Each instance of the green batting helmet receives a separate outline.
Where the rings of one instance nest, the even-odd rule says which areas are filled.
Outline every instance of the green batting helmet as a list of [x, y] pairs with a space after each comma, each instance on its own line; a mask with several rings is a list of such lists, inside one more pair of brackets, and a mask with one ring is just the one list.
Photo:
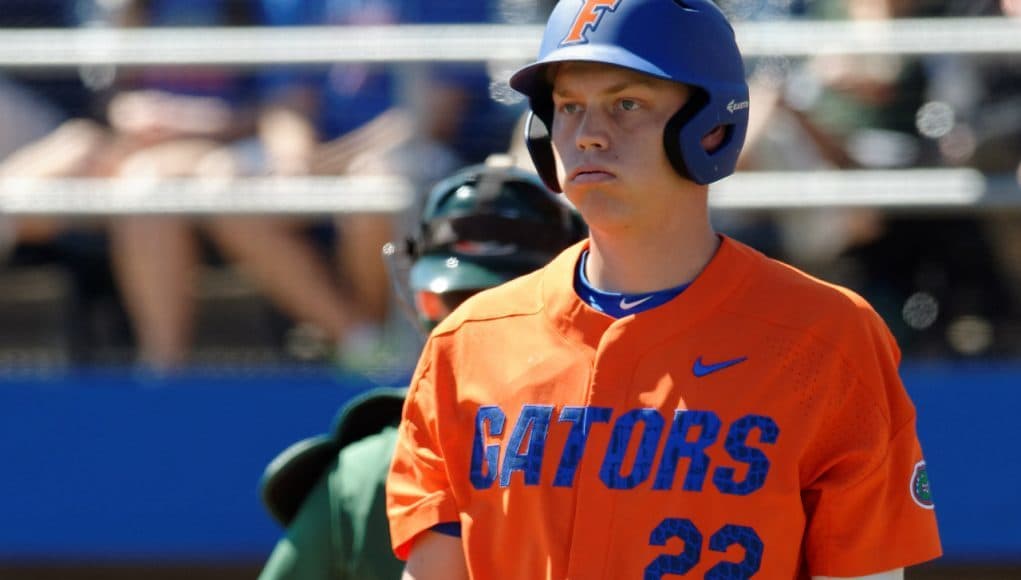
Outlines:
[[582, 239], [587, 234], [583, 223], [575, 211], [552, 194], [535, 174], [517, 168], [474, 165], [459, 171], [436, 185], [428, 195], [414, 236], [406, 240], [404, 251], [411, 264], [407, 281], [417, 318], [429, 330], [462, 301], [475, 292], [498, 285], [539, 268], [568, 246]]

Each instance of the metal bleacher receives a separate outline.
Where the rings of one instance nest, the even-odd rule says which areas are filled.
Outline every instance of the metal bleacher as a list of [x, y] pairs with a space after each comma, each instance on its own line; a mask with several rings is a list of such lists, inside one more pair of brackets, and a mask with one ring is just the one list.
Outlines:
[[[251, 67], [272, 64], [306, 64], [340, 62], [487, 62], [500, 70], [510, 70], [535, 55], [543, 28], [533, 25], [407, 25], [401, 26], [204, 29], [152, 29], [0, 30], [0, 68], [54, 68], [84, 66], [146, 67], [216, 65]], [[169, 184], [109, 183], [69, 180], [8, 184], [0, 190], [0, 213], [94, 215], [133, 213], [332, 213], [354, 211], [396, 211], [410, 199], [407, 187], [391, 180], [350, 182], [345, 178], [304, 178], [286, 182], [290, 194], [285, 200], [271, 194], [281, 181], [246, 180], [229, 186], [179, 180]], [[736, 176], [717, 187], [726, 192], [713, 202], [729, 208], [756, 209], [843, 205], [923, 209], [1005, 210], [1021, 207], [1021, 192], [1016, 181], [958, 169], [876, 171], [786, 172], [782, 175], [749, 172]], [[946, 53], [1007, 55], [1021, 52], [1021, 19], [990, 18], [912, 19], [881, 21], [784, 21], [740, 22], [734, 26], [745, 57], [800, 57], [825, 54], [875, 55], [880, 54], [929, 55]], [[344, 198], [327, 194], [340, 185], [358, 192]], [[862, 183], [869, 183], [872, 193], [860, 193]]]
[[[236, 67], [364, 61], [414, 63], [487, 61], [492, 71], [509, 71], [534, 56], [543, 28], [536, 25], [421, 25], [401, 26], [271, 28], [133, 29], [101, 28], [0, 30], [0, 70], [226, 65]], [[351, 212], [401, 212], [416, 196], [411, 184], [390, 176], [353, 178], [343, 177], [247, 178], [224, 181], [184, 178], [163, 181], [87, 179], [0, 179], [0, 214], [58, 216], [89, 219], [132, 214], [214, 215], [258, 213], [324, 215]], [[1014, 176], [986, 175], [969, 168], [929, 168], [763, 172], [742, 172], [713, 186], [712, 205], [725, 209], [770, 211], [826, 207], [875, 207], [887, 211], [930, 212], [1013, 212], [1021, 208], [1021, 191]], [[1021, 52], [1021, 21], [1002, 18], [916, 19], [863, 22], [833, 21], [769, 21], [736, 23], [739, 42], [746, 57], [797, 59], [819, 54], [1015, 54]], [[42, 310], [31, 333], [38, 348], [5, 349], [0, 338], [0, 359], [56, 361], [67, 359], [67, 348], [53, 348], [61, 327], [55, 308], [66, 308], [67, 284], [58, 270], [38, 269], [6, 278], [0, 293], [0, 310], [25, 317], [34, 305]], [[257, 292], [241, 278], [210, 271], [201, 287], [209, 290], [207, 303], [219, 297], [257, 299]], [[51, 290], [21, 292], [26, 285]]]
[[[0, 69], [72, 69], [78, 67], [161, 67], [221, 65], [237, 67], [363, 61], [414, 63], [486, 61], [492, 70], [510, 70], [534, 56], [543, 28], [535, 25], [433, 25], [427, 26], [338, 27], [187, 29], [126, 29], [104, 28], [0, 30]], [[247, 178], [224, 181], [183, 178], [162, 181], [87, 179], [0, 179], [0, 214], [58, 216], [87, 219], [133, 214], [213, 215], [258, 213], [323, 215], [351, 212], [400, 212], [411, 204], [416, 194], [409, 183], [390, 176], [354, 177]], [[772, 211], [821, 207], [873, 207], [891, 211], [962, 212], [1011, 212], [1021, 208], [1021, 190], [1013, 176], [986, 175], [966, 167], [840, 171], [742, 172], [713, 186], [712, 204], [717, 208]], [[823, 54], [1011, 54], [1021, 52], [1021, 22], [1002, 18], [892, 20], [879, 22], [797, 21], [739, 22], [735, 27], [745, 56], [795, 58]], [[10, 328], [28, 342], [17, 347], [0, 338], [0, 363], [60, 363], [68, 358], [68, 344], [59, 342], [70, 290], [60, 269], [37, 268], [7, 275], [0, 291], [0, 309], [19, 319], [36, 321]], [[211, 269], [203, 278], [203, 302], [219, 304], [211, 312], [257, 300], [257, 292], [244, 279]]]

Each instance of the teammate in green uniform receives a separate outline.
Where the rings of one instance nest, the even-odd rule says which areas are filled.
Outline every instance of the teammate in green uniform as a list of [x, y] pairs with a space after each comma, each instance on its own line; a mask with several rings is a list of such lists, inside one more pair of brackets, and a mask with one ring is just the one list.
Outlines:
[[[261, 482], [262, 499], [273, 517], [286, 528], [260, 576], [260, 580], [399, 579], [404, 566], [392, 553], [385, 509], [384, 485], [392, 453], [406, 389], [374, 389], [351, 401], [337, 414], [332, 432], [294, 443], [268, 465]], [[428, 197], [414, 237], [385, 248], [396, 290], [413, 311], [419, 325], [426, 333], [470, 295], [539, 268], [568, 246], [585, 237], [584, 226], [576, 213], [547, 190], [536, 176], [516, 168], [478, 165], [461, 170], [434, 187]], [[401, 263], [410, 267], [406, 278], [399, 273]]]

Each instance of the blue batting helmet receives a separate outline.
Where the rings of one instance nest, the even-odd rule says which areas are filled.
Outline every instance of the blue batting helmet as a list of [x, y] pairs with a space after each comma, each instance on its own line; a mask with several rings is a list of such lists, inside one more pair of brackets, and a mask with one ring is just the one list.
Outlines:
[[[554, 191], [561, 191], [556, 174], [549, 129], [553, 120], [552, 87], [547, 68], [553, 64], [568, 61], [581, 61], [611, 64], [660, 78], [685, 84], [694, 89], [688, 103], [666, 124], [664, 142], [668, 160], [681, 175], [699, 184], [707, 184], [726, 177], [734, 171], [747, 132], [749, 96], [742, 60], [731, 25], [721, 11], [709, 0], [561, 0], [553, 10], [546, 27], [537, 61], [517, 71], [510, 80], [511, 86], [529, 98], [531, 111], [526, 128], [526, 140], [533, 162], [546, 185]], [[705, 151], [701, 142], [704, 136], [721, 126], [727, 129], [723, 143], [712, 151]]]

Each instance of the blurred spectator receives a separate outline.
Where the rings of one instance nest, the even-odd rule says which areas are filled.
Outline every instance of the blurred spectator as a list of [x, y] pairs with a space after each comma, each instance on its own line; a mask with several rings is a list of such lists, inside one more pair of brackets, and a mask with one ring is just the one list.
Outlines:
[[[0, 71], [0, 177], [62, 177], [101, 174], [113, 150], [109, 133], [102, 126], [111, 70], [101, 67], [82, 66], [68, 69], [25, 70]], [[107, 259], [105, 236], [98, 224], [69, 224], [57, 217], [0, 216], [0, 257], [7, 253], [6, 268], [36, 268], [55, 264], [67, 268], [68, 302], [58, 305], [66, 314], [67, 334], [70, 357], [77, 362], [88, 362], [95, 354], [97, 345], [117, 347], [128, 343], [128, 331], [116, 294]], [[104, 18], [107, 12], [99, 2], [52, 0], [0, 0], [0, 28], [68, 28], [91, 24]]]
[[[409, 179], [420, 192], [455, 166], [473, 161], [503, 147], [516, 111], [489, 98], [490, 79], [484, 65], [403, 65], [356, 63], [334, 63], [325, 70], [292, 66], [276, 68], [261, 77], [263, 98], [257, 142], [223, 151], [204, 162], [204, 171], [221, 175], [243, 175], [264, 172], [281, 175], [312, 174], [320, 175], [395, 174]], [[336, 345], [341, 364], [362, 370], [395, 363], [396, 348], [386, 324], [392, 321], [387, 276], [378, 250], [405, 225], [406, 216], [355, 214], [338, 216], [331, 228], [314, 230], [335, 239], [336, 273], [323, 264], [321, 246], [308, 239], [309, 222], [275, 217], [227, 217], [210, 221], [211, 233], [222, 248], [252, 274], [255, 279], [310, 332]], [[328, 1], [262, 0], [265, 22], [275, 25], [329, 24], [342, 26], [484, 22], [495, 18], [490, 3], [459, 0], [424, 3], [417, 0]]]
[[[83, 81], [84, 70], [20, 71], [0, 71], [0, 118], [4, 119], [0, 131], [0, 175], [57, 175], [79, 169], [80, 163], [97, 144], [97, 136], [88, 123], [72, 122], [62, 131], [53, 133], [61, 124], [71, 119], [94, 119], [97, 115], [96, 96]], [[76, 27], [90, 16], [90, 2], [71, 3], [61, 0], [0, 0], [0, 28], [58, 28]], [[49, 242], [59, 228], [55, 220], [35, 219], [20, 219], [7, 223], [10, 230], [3, 236], [9, 243], [24, 242]], [[61, 144], [53, 150], [66, 151], [63, 156], [56, 157], [41, 153], [38, 147], [27, 152], [23, 148], [51, 134]]]
[[[805, 162], [799, 159], [808, 153], [810, 165], [817, 163], [814, 146], [800, 145], [801, 149], [792, 148], [793, 140], [783, 140], [784, 146], [779, 148], [772, 141], [784, 121], [777, 107], [781, 102], [779, 89], [792, 64], [784, 57], [753, 57], [745, 55], [745, 68], [748, 79], [751, 103], [749, 125], [744, 152], [739, 162], [740, 168], [767, 169], [799, 169]], [[712, 212], [714, 228], [769, 255], [778, 257], [785, 254], [779, 216], [768, 212], [732, 209]], [[791, 20], [805, 15], [803, 2], [796, 0], [771, 0], [759, 1], [737, 0], [722, 0], [717, 3], [732, 22]], [[775, 152], [783, 152], [784, 159], [762, 158]], [[768, 141], [760, 146], [759, 141]]]
[[[920, 115], [919, 124], [938, 144], [941, 157], [947, 165], [973, 167], [1003, 182], [1011, 180], [1021, 184], [1021, 59], [1015, 54], [992, 54], [974, 55], [958, 53], [935, 55], [926, 59], [932, 78], [926, 115]], [[991, 242], [992, 257], [1003, 273], [1007, 290], [1006, 308], [1001, 309], [998, 341], [1005, 342], [1017, 352], [1021, 350], [1021, 248], [1021, 221], [1015, 212], [990, 212], [982, 216], [982, 224]], [[1002, 17], [1021, 18], [1021, 3], [1016, 0], [953, 0], [937, 2], [922, 2], [924, 16], [973, 17]]]
[[[76, 75], [0, 74], [0, 112], [8, 121], [0, 131], [0, 175], [79, 176], [274, 175], [388, 173], [406, 176], [422, 191], [444, 171], [502, 148], [523, 108], [502, 91], [494, 65], [344, 63], [326, 67], [281, 66], [257, 75], [208, 67], [118, 71], [115, 96], [88, 88], [104, 75], [84, 70]], [[933, 57], [879, 56], [822, 56], [801, 62], [760, 58], [749, 62], [754, 107], [743, 166], [750, 169], [899, 168], [952, 165], [1007, 175], [1021, 173], [1021, 111], [1017, 89], [1021, 71], [1012, 55], [941, 55]], [[170, 217], [122, 218], [108, 228], [118, 280], [130, 311], [144, 362], [164, 369], [188, 360], [195, 316], [195, 276], [209, 240], [227, 259], [240, 265], [284, 313], [340, 351], [342, 361], [357, 364], [385, 354], [390, 306], [379, 246], [405, 226], [401, 216], [343, 215], [327, 223], [279, 217], [223, 217], [200, 221]], [[1014, 216], [923, 216], [834, 208], [782, 213], [716, 212], [719, 229], [820, 275], [859, 289], [879, 308], [909, 353], [989, 354], [1011, 347], [1001, 337], [1021, 309], [1021, 228]], [[0, 0], [0, 24], [7, 26], [68, 26], [95, 18], [107, 7], [123, 3], [122, 22], [134, 25], [269, 25], [500, 22], [541, 22], [552, 3], [548, 0], [248, 0], [140, 0], [103, 3]], [[736, 20], [797, 17], [876, 19], [922, 16], [1018, 15], [1019, 3], [1006, 0], [722, 1], [721, 6]], [[54, 219], [17, 219], [1, 233], [17, 248], [16, 260], [37, 245], [57, 244], [65, 256], [89, 254], [89, 262], [64, 257], [80, 279], [90, 278], [104, 239], [93, 229], [69, 226]], [[961, 321], [993, 338], [960, 347]], [[921, 322], [906, 315], [920, 304], [938, 314]]]
[[[440, 105], [445, 109], [456, 108], [456, 113], [450, 116], [458, 121], [448, 126], [448, 133], [436, 136], [450, 145], [466, 163], [481, 163], [490, 154], [506, 151], [507, 139], [519, 116], [527, 110], [520, 94], [510, 88], [506, 80], [514, 69], [514, 64], [497, 63], [434, 63], [428, 67], [428, 75], [446, 87], [454, 89], [455, 94], [435, 93], [444, 99], [440, 103], [435, 99], [419, 101], [421, 114], [428, 114], [431, 106]], [[413, 12], [412, 19], [416, 24], [527, 24], [544, 23], [555, 1], [549, 0], [405, 0]]]
[[[753, 69], [751, 83], [753, 103], [748, 141], [741, 165], [751, 169], [877, 169], [904, 168], [932, 163], [931, 146], [917, 134], [914, 124], [915, 113], [923, 103], [926, 79], [920, 61], [900, 55], [858, 55], [826, 54], [798, 62], [765, 62]], [[830, 262], [847, 245], [876, 233], [872, 224], [879, 218], [873, 211], [826, 209], [782, 216], [781, 252], [804, 266], [819, 267]], [[813, 18], [873, 20], [905, 16], [903, 2], [896, 0], [864, 0], [857, 2], [830, 0], [811, 3], [804, 14]]]
[[[785, 257], [808, 270], [861, 291], [880, 311], [908, 354], [969, 355], [993, 353], [994, 341], [976, 342], [963, 346], [954, 327], [962, 320], [990, 327], [1007, 297], [999, 267], [991, 258], [994, 250], [973, 216], [898, 215], [874, 210], [827, 209], [786, 213], [779, 221]], [[928, 103], [933, 78], [925, 60], [903, 55], [825, 55], [811, 59], [774, 84], [762, 83], [753, 90], [753, 119], [747, 153], [741, 163], [750, 168], [807, 170], [812, 168], [893, 169], [943, 165], [937, 141], [919, 130], [919, 120]], [[864, 0], [811, 3], [808, 8], [815, 16], [871, 20], [919, 16], [924, 6], [923, 0]]]
[[[133, 70], [120, 76], [117, 93], [108, 108], [109, 123], [118, 149], [126, 150], [109, 172], [120, 177], [162, 178], [192, 175], [199, 161], [222, 145], [254, 132], [253, 77], [238, 71], [213, 67], [192, 68], [172, 67]], [[156, 368], [172, 367], [186, 361], [194, 317], [194, 284], [203, 249], [194, 235], [192, 220], [171, 216], [135, 216], [112, 220], [109, 227], [111, 256], [124, 301], [134, 327], [141, 361]], [[202, 0], [135, 0], [127, 3], [119, 21], [126, 26], [219, 26], [255, 24], [257, 20], [246, 3]]]
[[[264, 174], [285, 175], [338, 175], [383, 174], [401, 175], [417, 185], [436, 179], [460, 160], [434, 137], [442, 124], [455, 121], [439, 107], [420, 120], [430, 122], [422, 125], [402, 98], [407, 76], [395, 64], [338, 63], [325, 68], [289, 66], [272, 68], [260, 76], [260, 103], [257, 138], [207, 156], [200, 170], [202, 174], [223, 177]], [[321, 344], [320, 353], [332, 356], [334, 344], [342, 363], [362, 370], [394, 364], [395, 351], [384, 334], [389, 315], [389, 286], [379, 249], [393, 236], [400, 219], [390, 215], [352, 214], [338, 216], [333, 224], [272, 216], [222, 217], [208, 221], [211, 236], [299, 325], [294, 331]], [[262, 22], [273, 26], [330, 25], [387, 25], [408, 21], [403, 5], [390, 0], [336, 1], [261, 0]], [[331, 252], [337, 264], [333, 268], [326, 259]], [[422, 90], [423, 99], [432, 93]]]
[[[453, 167], [480, 158], [504, 145], [506, 128], [516, 112], [489, 99], [490, 79], [483, 65], [408, 66], [391, 64], [344, 63], [328, 67], [281, 66], [266, 74], [250, 75], [216, 67], [133, 69], [118, 72], [115, 94], [106, 108], [109, 126], [75, 120], [14, 154], [10, 169], [18, 175], [164, 177], [203, 175], [341, 175], [391, 173], [408, 177], [420, 190]], [[119, 287], [131, 317], [141, 362], [156, 368], [171, 368], [188, 361], [196, 313], [194, 286], [210, 240], [225, 257], [238, 263], [284, 312], [329, 344], [338, 344], [345, 363], [380, 355], [383, 326], [389, 317], [388, 286], [378, 248], [395, 234], [401, 218], [376, 215], [339, 215], [335, 228], [281, 217], [223, 217], [200, 221], [172, 216], [118, 218], [109, 224], [110, 251]], [[108, 19], [125, 26], [303, 25], [308, 24], [371, 25], [404, 22], [480, 22], [519, 12], [523, 3], [451, 1], [428, 5], [418, 0], [254, 0], [250, 2], [186, 0], [127, 0], [103, 4], [116, 7]], [[337, 268], [331, 267], [321, 251], [335, 241]], [[45, 236], [61, 231], [64, 225], [52, 223]]]

